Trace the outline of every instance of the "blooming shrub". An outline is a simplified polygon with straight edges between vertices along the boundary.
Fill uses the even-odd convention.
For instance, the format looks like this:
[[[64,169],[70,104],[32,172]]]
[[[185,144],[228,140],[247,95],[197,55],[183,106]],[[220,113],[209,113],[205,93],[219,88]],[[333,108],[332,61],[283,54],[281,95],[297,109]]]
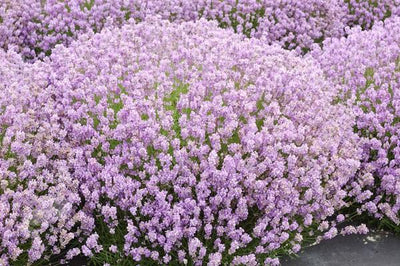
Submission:
[[[147,15],[153,15],[157,14],[163,18],[179,22],[204,18],[218,21],[219,25],[224,28],[232,28],[236,31],[254,37],[262,38],[268,43],[278,43],[283,47],[289,49],[296,49],[301,53],[307,52],[315,41],[320,43],[327,37],[338,37],[343,36],[345,26],[359,24],[369,26],[376,20],[387,16],[396,9],[398,5],[397,0],[380,1],[375,6],[375,2],[365,1],[330,0],[326,1],[314,0],[305,1],[297,0],[265,0],[259,1],[251,0],[235,1],[229,0],[225,1],[173,0],[164,1],[120,0],[115,1],[105,0],[70,0],[66,1],[52,0],[23,0],[11,1],[7,0],[0,3],[0,46],[6,49],[11,46],[17,46],[25,60],[32,61],[38,58],[42,59],[49,54],[56,44],[68,45],[80,35],[91,30],[98,32],[109,25],[120,26],[126,23],[130,19],[137,21],[143,21]]]
[[[124,1],[90,0],[70,0],[66,1],[52,0],[32,0],[28,1],[22,0],[11,1],[5,0],[0,3],[0,46],[7,49],[10,46],[17,46],[19,50],[25,59],[30,60],[43,57],[50,54],[53,47],[57,44],[61,44],[68,45],[81,34],[90,30],[99,31],[107,24],[120,24],[124,23],[134,9],[127,10],[124,5]]]
[[[376,21],[381,21],[393,15],[399,15],[400,9],[400,1],[396,0],[343,0],[348,6],[348,11],[347,24],[350,26],[360,25],[364,29],[370,29]]]
[[[289,49],[296,49],[300,52],[307,52],[314,42],[320,43],[327,37],[339,37],[343,35],[345,26],[344,19],[347,13],[346,7],[342,5],[340,1],[336,0],[321,1],[317,0],[305,1],[287,0],[279,1],[269,0],[265,2],[265,15],[260,20],[256,36],[262,36],[269,43],[278,43],[283,47]]]
[[[355,197],[357,202],[362,203],[360,210],[365,210],[381,219],[382,215],[399,224],[400,192],[400,143],[399,139],[400,127],[400,46],[400,19],[396,17],[376,24],[371,31],[361,31],[361,28],[356,28],[349,32],[349,38],[333,39],[327,40],[324,44],[324,49],[313,51],[313,55],[320,63],[327,77],[334,82],[341,85],[342,89],[339,93],[341,99],[354,98],[354,109],[357,115],[355,126],[356,131],[362,139],[363,146],[362,166],[349,194]]]
[[[12,52],[7,53],[0,51],[0,185],[0,265],[8,265],[10,261],[18,260],[23,263],[31,262],[57,254],[78,235],[75,228],[77,220],[74,206],[80,202],[80,197],[78,193],[79,183],[72,179],[65,158],[65,151],[60,150],[60,144],[54,142],[57,132],[53,131],[53,135],[46,135],[50,125],[39,111],[43,106],[42,89],[46,86],[47,80],[33,66],[24,64],[20,56]]]
[[[359,215],[365,213],[390,224],[400,224],[400,35],[399,0],[337,0],[319,1],[279,0],[210,1],[74,0],[2,0],[0,7],[0,265],[58,262],[65,263],[77,256],[87,256],[93,263],[119,265],[136,262],[145,264],[244,265],[277,265],[280,255],[299,251],[304,242],[332,238],[338,234],[367,233],[366,225],[337,226],[350,221],[348,210],[356,209]]]
[[[118,264],[123,260],[159,263],[187,263],[217,265],[222,263],[254,265],[258,263],[278,264],[277,256],[281,250],[299,251],[302,238],[319,231],[327,237],[336,236],[335,222],[327,220],[339,209],[346,205],[344,188],[359,166],[358,138],[352,128],[354,118],[351,110],[339,104],[332,105],[333,85],[325,80],[315,61],[296,57],[294,53],[218,28],[217,23],[203,21],[174,24],[152,18],[145,22],[116,29],[105,29],[99,34],[84,34],[68,48],[58,45],[48,60],[30,65],[3,53],[1,57],[9,57],[15,71],[23,70],[28,82],[15,76],[15,81],[2,81],[0,123],[1,146],[0,163],[3,178],[2,182],[0,228],[2,263],[6,264],[16,259],[33,261],[62,252],[67,260],[81,253],[96,262]],[[7,99],[18,99],[21,90],[33,97],[10,104]]]

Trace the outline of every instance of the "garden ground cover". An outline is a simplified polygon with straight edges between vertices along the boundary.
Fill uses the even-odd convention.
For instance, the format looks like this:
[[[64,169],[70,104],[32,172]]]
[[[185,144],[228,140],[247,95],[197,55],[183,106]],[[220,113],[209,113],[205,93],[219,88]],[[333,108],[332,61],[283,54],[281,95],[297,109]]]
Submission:
[[[178,264],[201,265],[277,265],[280,257],[296,253],[303,247],[342,235],[368,232],[370,228],[380,227],[399,233],[400,187],[400,22],[397,1],[217,1],[167,1],[162,4],[151,1],[72,1],[1,1],[0,6],[0,216],[0,265],[46,264],[50,261],[65,263],[78,256],[85,257],[92,265]]]

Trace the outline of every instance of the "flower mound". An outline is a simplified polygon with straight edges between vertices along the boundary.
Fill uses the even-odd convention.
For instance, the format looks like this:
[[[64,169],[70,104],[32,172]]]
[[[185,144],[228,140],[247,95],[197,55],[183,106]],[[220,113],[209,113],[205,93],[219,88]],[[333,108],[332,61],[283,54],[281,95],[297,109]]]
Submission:
[[[286,0],[281,1],[269,0],[264,1],[264,11],[265,15],[259,21],[256,35],[265,38],[268,43],[278,43],[283,47],[289,49],[297,49],[298,52],[307,52],[315,42],[319,43],[328,37],[339,37],[343,35],[345,26],[344,19],[347,13],[347,9],[340,1],[336,0],[321,1],[317,0],[306,1]]]
[[[352,185],[353,189],[349,194],[355,197],[357,202],[362,203],[361,210],[366,210],[381,219],[383,214],[395,223],[399,223],[400,195],[400,142],[399,138],[400,126],[400,18],[391,18],[382,23],[377,23],[371,31],[362,31],[359,27],[351,31],[348,38],[327,40],[324,44],[324,51],[317,50],[312,53],[319,61],[327,76],[333,81],[341,85],[342,89],[339,93],[341,99],[354,98],[354,109],[357,115],[355,129],[362,138],[363,147],[362,166],[358,177]]]
[[[99,32],[106,26],[121,26],[131,19],[137,22],[143,20],[149,15],[158,15],[171,21],[195,21],[201,18],[218,21],[219,25],[224,28],[233,28],[236,32],[243,33],[248,36],[261,37],[268,43],[278,43],[286,49],[296,49],[300,53],[308,52],[314,42],[321,43],[326,37],[338,37],[343,36],[345,27],[360,24],[367,28],[371,26],[375,20],[384,19],[392,14],[397,14],[398,6],[397,0],[380,1],[376,5],[370,1],[330,0],[326,1],[314,0],[283,0],[279,1],[273,0],[214,1],[182,0],[155,1],[133,0],[70,0],[66,1],[52,0],[21,0],[11,1],[7,0],[0,3],[0,47],[7,49],[12,46],[16,46],[26,61],[34,61],[49,55],[56,44],[63,44],[67,46],[80,35],[90,31]]]
[[[12,46],[17,46],[18,50],[26,60],[32,61],[50,54],[52,49],[57,44],[61,44],[68,45],[80,35],[84,33],[92,30],[96,32],[101,30],[105,26],[111,24],[120,25],[127,20],[135,9],[135,5],[132,3],[132,8],[128,9],[124,1],[90,0],[91,1],[79,0],[70,0],[66,1],[50,0],[40,1],[42,0],[21,0],[11,1],[5,0],[0,3],[0,47],[7,49]]]
[[[51,137],[45,133],[50,124],[45,122],[38,111],[42,106],[43,99],[40,95],[47,82],[45,78],[39,74],[33,66],[24,64],[20,56],[12,52],[0,51],[0,177],[0,236],[2,240],[0,247],[0,265],[8,265],[9,261],[18,259],[24,264],[29,256],[30,262],[52,254],[57,254],[74,238],[75,212],[73,208],[80,200],[78,192],[78,183],[70,178],[70,174],[65,160],[56,157],[63,154],[55,152],[57,145]],[[53,156],[53,160],[48,159]]]
[[[348,6],[347,24],[350,26],[360,25],[364,29],[371,29],[375,22],[382,21],[391,16],[400,14],[400,1],[396,0],[358,0],[343,0]]]
[[[119,259],[165,263],[173,262],[217,265],[224,263],[253,265],[257,263],[276,264],[276,257],[282,249],[298,251],[304,235],[310,233],[310,226],[321,223],[318,229],[330,238],[336,234],[335,223],[326,221],[338,209],[345,206],[345,185],[359,167],[358,137],[352,132],[353,118],[350,110],[340,105],[332,105],[332,85],[326,81],[313,60],[297,58],[293,53],[218,28],[217,24],[201,20],[196,23],[172,24],[152,18],[148,22],[125,26],[121,29],[106,29],[99,35],[83,35],[68,48],[59,45],[46,62],[14,67],[27,72],[20,75],[36,77],[28,82],[16,77],[14,81],[2,81],[0,124],[1,145],[0,161],[2,180],[0,228],[2,263],[6,264],[14,259],[34,261],[67,250],[66,259],[81,253],[103,263],[119,264]],[[17,101],[21,89],[33,96],[23,101]],[[23,64],[11,56],[11,64]]]

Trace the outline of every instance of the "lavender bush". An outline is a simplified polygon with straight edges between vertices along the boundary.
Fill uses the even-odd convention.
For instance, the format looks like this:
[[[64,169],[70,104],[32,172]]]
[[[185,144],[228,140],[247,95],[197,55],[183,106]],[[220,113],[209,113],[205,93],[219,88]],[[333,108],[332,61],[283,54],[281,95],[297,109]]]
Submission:
[[[0,234],[1,238],[0,251],[0,265],[9,265],[13,260],[24,264],[42,259],[48,259],[51,255],[59,253],[71,240],[78,236],[79,232],[73,228],[77,222],[75,205],[81,201],[78,193],[79,183],[71,178],[66,162],[63,158],[65,151],[56,149],[62,146],[54,139],[55,135],[46,135],[50,125],[41,117],[46,115],[45,108],[41,114],[37,111],[44,107],[43,103],[42,90],[47,84],[45,77],[39,74],[35,67],[24,64],[20,56],[12,52],[6,53],[0,50],[0,126]]]
[[[327,1],[313,0],[308,1],[292,0],[266,0],[258,1],[252,0],[230,1],[171,0],[163,1],[123,0],[112,1],[106,0],[70,0],[66,1],[52,0],[18,0],[14,1],[4,0],[0,4],[0,47],[7,49],[15,45],[25,59],[31,61],[42,59],[49,54],[56,44],[68,45],[80,35],[89,31],[100,32],[105,26],[120,26],[131,20],[138,22],[143,20],[149,15],[158,15],[165,19],[178,22],[187,21],[193,21],[202,18],[217,20],[220,26],[224,28],[232,28],[236,31],[254,37],[263,38],[266,43],[278,43],[283,47],[289,49],[295,49],[300,53],[308,52],[314,42],[321,43],[326,37],[339,37],[344,35],[346,26],[362,25],[367,29],[376,21],[398,13],[398,0],[372,1],[368,0],[331,0]]]
[[[170,264],[199,265],[278,265],[280,256],[298,252],[305,245],[334,237],[338,234],[365,233],[370,229],[360,222],[371,218],[400,232],[400,34],[399,1],[341,0],[318,1],[280,0],[207,1],[77,0],[44,0],[16,1],[2,0],[0,8],[0,265],[40,265],[52,263],[68,263],[77,256],[84,256],[94,265]],[[355,215],[360,219],[358,224],[350,224]]]
[[[400,9],[400,1],[396,0],[344,0],[344,2],[348,4],[348,9],[347,24],[350,26],[358,25],[365,29],[370,29],[376,21],[382,21],[389,17],[393,15],[399,15]]]
[[[105,30],[100,34],[82,36],[68,48],[58,45],[49,59],[28,66],[12,56],[6,64],[25,71],[22,76],[35,75],[34,83],[18,78],[4,81],[0,118],[2,139],[0,160],[3,178],[1,198],[2,214],[0,225],[2,264],[23,259],[33,262],[50,254],[57,254],[68,248],[65,258],[69,259],[81,252],[93,260],[117,264],[124,260],[159,263],[187,263],[217,265],[223,263],[252,265],[258,263],[277,264],[277,256],[282,249],[298,252],[304,236],[319,232],[329,238],[336,234],[335,222],[326,220],[346,204],[344,187],[359,167],[358,137],[353,132],[353,116],[351,110],[343,106],[330,104],[333,96],[332,84],[326,81],[313,60],[297,58],[294,54],[265,44],[257,39],[247,39],[204,20],[193,23],[172,24],[158,19],[151,19],[146,22],[117,29]],[[33,96],[23,101],[17,101],[22,90]],[[316,232],[309,230],[317,224]]]
[[[335,83],[342,85],[338,93],[340,101],[350,99],[349,103],[354,105],[354,109],[356,113],[355,130],[362,139],[361,143],[363,148],[362,163],[359,173],[351,186],[350,196],[354,196],[357,202],[362,204],[359,211],[367,211],[380,219],[384,216],[399,225],[400,193],[400,143],[399,139],[400,127],[400,92],[399,88],[400,66],[400,20],[396,17],[376,24],[371,31],[361,31],[361,28],[356,28],[349,32],[349,38],[327,40],[324,44],[324,49],[313,50],[313,56],[318,59],[327,77]]]

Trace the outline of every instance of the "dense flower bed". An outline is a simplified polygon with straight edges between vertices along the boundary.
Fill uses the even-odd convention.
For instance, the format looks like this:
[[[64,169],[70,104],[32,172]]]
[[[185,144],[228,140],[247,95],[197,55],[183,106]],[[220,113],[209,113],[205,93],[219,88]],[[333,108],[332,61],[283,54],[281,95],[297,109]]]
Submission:
[[[1,246],[3,264],[18,257],[22,246],[27,245],[29,261],[35,261],[49,252],[57,254],[69,244],[78,245],[82,241],[82,253],[90,258],[107,254],[114,259],[125,256],[136,261],[150,260],[161,263],[192,261],[197,264],[219,265],[222,261],[234,264],[275,263],[275,251],[282,247],[299,251],[302,234],[309,226],[321,223],[319,230],[331,237],[336,234],[335,224],[326,220],[338,209],[344,206],[346,193],[343,188],[359,167],[357,138],[352,129],[353,117],[350,110],[340,105],[332,105],[331,84],[324,80],[314,61],[302,59],[277,47],[270,47],[255,39],[245,39],[208,22],[173,24],[155,19],[132,26],[109,30],[93,36],[84,35],[69,48],[57,47],[48,61],[26,67],[26,73],[35,73],[37,82],[27,82],[17,78],[14,82],[6,81],[4,100],[18,98],[19,93],[15,86],[33,96],[23,101],[2,105],[1,124],[3,140],[0,159],[3,175]],[[68,258],[79,253],[78,249],[69,249]],[[111,245],[105,239],[106,234],[116,242]]]
[[[9,262],[17,259],[24,263],[29,255],[30,261],[46,258],[65,246],[74,236],[71,231],[75,222],[72,218],[75,211],[72,206],[80,201],[78,193],[78,184],[69,177],[69,172],[62,158],[58,159],[51,164],[48,157],[62,157],[62,152],[57,153],[55,149],[57,145],[46,131],[48,127],[40,117],[46,113],[39,114],[37,110],[42,107],[43,98],[39,96],[47,82],[31,65],[24,64],[20,56],[12,52],[7,54],[1,51],[0,70],[0,144],[0,234],[1,238],[0,257],[0,265],[8,265]],[[46,248],[55,245],[53,250]]]
[[[400,14],[400,1],[396,0],[344,0],[344,2],[348,4],[348,16],[347,18],[349,26],[359,25],[364,29],[369,29],[373,26],[375,22],[384,20],[389,17]]]
[[[70,0],[66,1],[52,0],[19,0],[13,1],[5,0],[0,3],[0,46],[6,49],[15,45],[26,60],[33,61],[49,55],[56,44],[68,45],[80,35],[89,31],[98,32],[109,25],[124,25],[130,18],[136,22],[144,20],[147,15],[159,14],[162,18],[177,22],[195,20],[202,18],[217,20],[222,28],[229,27],[248,36],[261,37],[268,43],[278,43],[283,47],[289,49],[295,49],[300,53],[308,52],[314,42],[321,43],[326,37],[339,37],[344,35],[346,26],[362,25],[365,29],[371,27],[374,22],[398,13],[399,0],[372,1],[368,0],[331,0],[327,1],[313,0],[306,1],[298,0],[267,0],[257,1],[253,0],[229,1],[172,0],[164,1],[122,0]]]
[[[400,222],[399,212],[400,208],[400,78],[400,18],[387,19],[385,23],[379,23],[370,31],[361,31],[360,27],[352,30],[347,38],[327,40],[324,44],[324,49],[314,51],[313,56],[318,59],[327,76],[335,83],[341,85],[341,89],[338,93],[339,98],[343,100],[353,98],[351,102],[357,115],[355,126],[356,131],[362,139],[363,154],[362,159],[362,165],[358,176],[352,184],[353,188],[349,193],[356,198],[356,202],[363,203],[361,210],[366,210],[379,218],[384,215],[396,223]]]
[[[209,265],[278,265],[280,256],[298,252],[302,246],[341,234],[365,233],[369,230],[362,222],[370,219],[400,232],[400,1],[340,0],[319,1],[279,0],[208,1],[76,0],[2,0],[0,4],[0,265],[39,265],[51,263],[68,263],[77,256],[85,257],[94,265],[170,264]]]

